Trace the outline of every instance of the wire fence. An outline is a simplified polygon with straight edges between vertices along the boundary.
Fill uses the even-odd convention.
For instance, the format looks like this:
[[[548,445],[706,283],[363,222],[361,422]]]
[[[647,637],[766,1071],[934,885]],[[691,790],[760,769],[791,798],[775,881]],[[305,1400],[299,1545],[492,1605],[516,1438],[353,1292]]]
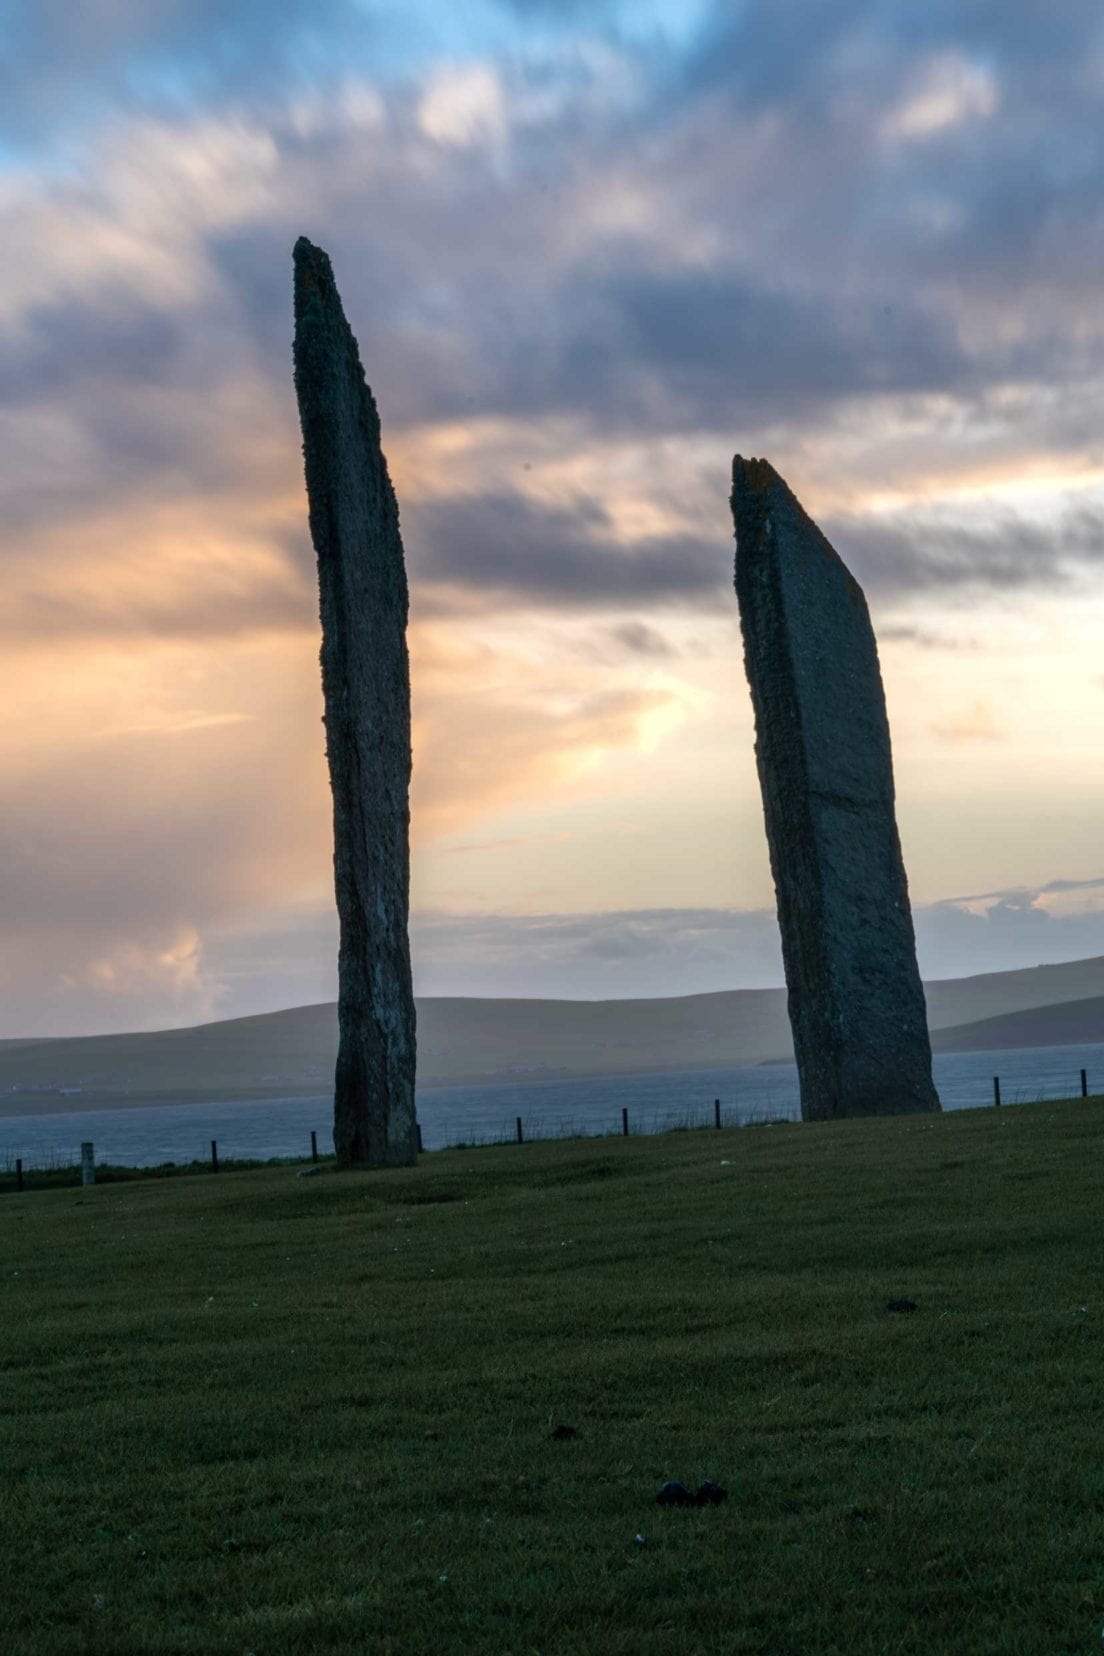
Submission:
[[[690,1110],[632,1112],[625,1106],[610,1124],[582,1118],[547,1119],[531,1112],[503,1119],[499,1127],[476,1129],[445,1125],[441,1141],[429,1151],[480,1148],[509,1144],[618,1136],[648,1136],[677,1131],[765,1126],[795,1120],[792,1113],[751,1108],[725,1107],[716,1098],[708,1115]],[[63,1175],[83,1174],[87,1183],[95,1182],[95,1174],[112,1179],[137,1176],[162,1176],[187,1172],[214,1172],[271,1165],[294,1165],[333,1159],[333,1151],[320,1148],[320,1139],[332,1144],[330,1134],[312,1130],[301,1154],[292,1152],[271,1156],[227,1153],[226,1140],[210,1140],[201,1153],[189,1160],[133,1165],[96,1160],[94,1141],[83,1141],[79,1147],[47,1149],[21,1156],[9,1147],[0,1147],[0,1189],[13,1180],[21,1190],[35,1174],[51,1176],[48,1182],[65,1182]],[[419,1153],[424,1150],[422,1126],[417,1127]]]
[[[429,1147],[431,1152],[570,1139],[645,1136],[676,1132],[766,1127],[799,1121],[797,1106],[730,1105],[715,1097],[710,1106],[635,1110],[626,1105],[611,1116],[543,1115],[530,1110],[491,1124],[486,1113],[478,1124],[441,1122],[435,1125],[436,1143]],[[305,1135],[300,1153],[289,1146],[277,1155],[256,1154],[239,1145],[237,1154],[222,1140],[211,1138],[191,1159],[133,1164],[97,1159],[93,1140],[67,1147],[54,1146],[20,1154],[11,1147],[0,1146],[0,1192],[61,1184],[104,1182],[305,1163],[315,1166],[333,1158],[331,1131],[316,1128]],[[1074,1093],[1049,1086],[1041,1091],[1021,1082],[1011,1089],[1002,1087],[1000,1075],[992,1076],[992,1107],[1089,1097],[1088,1074],[1083,1067]],[[423,1129],[418,1127],[418,1150],[423,1151]],[[984,1101],[977,1099],[961,1107],[976,1107]]]

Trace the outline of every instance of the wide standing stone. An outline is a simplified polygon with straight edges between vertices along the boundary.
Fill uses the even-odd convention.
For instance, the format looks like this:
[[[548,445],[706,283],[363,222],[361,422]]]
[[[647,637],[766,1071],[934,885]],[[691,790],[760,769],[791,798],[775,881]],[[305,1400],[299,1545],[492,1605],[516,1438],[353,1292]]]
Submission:
[[[805,1120],[938,1110],[926,1014],[895,814],[890,739],[875,639],[862,589],[768,461],[734,458],[732,502],[737,540],[735,580],[757,731],[756,753],[777,902],[803,1113]]]
[[[416,1160],[415,1071],[415,1015],[408,940],[409,878],[410,691],[406,632],[408,596],[397,506],[381,446],[379,418],[325,253],[301,237],[295,247],[295,380],[303,437],[310,526],[319,569],[325,723],[334,812],[335,881],[340,927],[339,974],[339,1045],[335,1082],[334,1135],[338,1160],[346,1164],[405,1165]]]

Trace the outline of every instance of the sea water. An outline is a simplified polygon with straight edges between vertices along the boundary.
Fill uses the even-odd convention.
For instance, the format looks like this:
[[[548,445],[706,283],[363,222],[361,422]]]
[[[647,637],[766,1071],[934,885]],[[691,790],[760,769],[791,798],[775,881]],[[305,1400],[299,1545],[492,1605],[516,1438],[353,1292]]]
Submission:
[[[708,1069],[587,1079],[425,1088],[417,1093],[418,1116],[426,1149],[515,1138],[518,1116],[526,1138],[621,1132],[623,1109],[628,1111],[630,1132],[643,1133],[714,1124],[714,1100],[719,1098],[725,1126],[799,1117],[798,1077],[792,1063],[744,1068]],[[97,1161],[138,1166],[209,1159],[211,1140],[217,1141],[220,1158],[309,1157],[312,1129],[322,1153],[332,1152],[332,1094],[308,1097],[67,1112],[0,1118],[0,1167],[22,1156],[26,1169],[78,1158],[81,1141],[93,1141]],[[1104,1091],[1104,1042],[1089,1045],[993,1051],[935,1057],[934,1076],[945,1110],[993,1105],[993,1075],[1000,1076],[1002,1104],[1080,1096],[1080,1069],[1087,1070],[1089,1089]]]

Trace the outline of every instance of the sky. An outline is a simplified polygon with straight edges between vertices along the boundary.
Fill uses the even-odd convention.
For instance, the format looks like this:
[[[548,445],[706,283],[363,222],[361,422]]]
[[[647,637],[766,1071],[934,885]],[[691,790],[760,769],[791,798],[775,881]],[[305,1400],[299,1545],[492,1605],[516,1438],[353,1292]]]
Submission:
[[[893,739],[900,829],[925,975],[950,976],[1104,953],[1104,15],[1097,0],[727,0],[82,0],[0,0],[0,1018],[0,1037],[166,1027],[331,998],[336,986],[330,803],[323,746],[316,586],[291,373],[291,247],[302,233],[327,249],[380,411],[407,551],[414,709],[412,940],[418,993],[621,998],[783,982],[732,576],[731,455],[767,455],[865,586],[880,647]]]

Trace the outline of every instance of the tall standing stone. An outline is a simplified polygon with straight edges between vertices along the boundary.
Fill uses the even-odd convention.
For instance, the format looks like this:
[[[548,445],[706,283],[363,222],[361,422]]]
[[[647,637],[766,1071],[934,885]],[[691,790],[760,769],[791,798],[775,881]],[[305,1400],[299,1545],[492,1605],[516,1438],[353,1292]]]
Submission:
[[[737,542],[735,580],[757,731],[756,753],[777,901],[803,1115],[806,1120],[938,1110],[926,1014],[895,814],[890,739],[876,645],[863,591],[768,461],[735,457],[732,500]]]
[[[322,631],[321,659],[328,758],[333,797],[335,886],[340,926],[339,973],[339,1045],[335,1081],[334,1136],[338,1160],[349,1165],[406,1165],[416,1160],[415,1071],[415,1015],[408,939],[409,873],[410,690],[406,632],[408,596],[397,506],[381,446],[379,418],[325,253],[301,237],[294,248],[295,380],[303,438],[310,527],[318,564]]]

